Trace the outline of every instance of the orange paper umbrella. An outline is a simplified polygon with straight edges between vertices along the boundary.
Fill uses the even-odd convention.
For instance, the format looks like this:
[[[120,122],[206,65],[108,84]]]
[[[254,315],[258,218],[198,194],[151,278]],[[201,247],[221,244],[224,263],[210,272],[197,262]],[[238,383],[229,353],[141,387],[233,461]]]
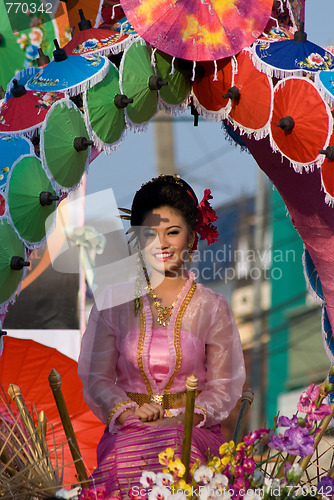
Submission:
[[[237,70],[234,76],[234,86],[229,90],[228,94],[232,102],[232,108],[229,115],[229,119],[233,125],[238,127],[241,133],[254,134],[255,139],[259,140],[267,136],[270,128],[270,120],[272,115],[273,99],[273,92],[271,80],[268,76],[256,69],[252,63],[251,56],[248,50],[244,50],[236,57],[237,63]]]
[[[64,3],[66,6],[70,27],[75,35],[79,30],[78,25],[81,20],[81,17],[79,13],[79,9],[83,11],[86,19],[91,21],[93,28],[99,20],[101,7],[102,7],[103,0],[68,0]]]
[[[201,116],[210,121],[220,121],[226,118],[231,108],[231,102],[228,97],[223,97],[234,84],[234,73],[233,68],[235,65],[235,59],[228,58],[217,61],[216,65],[212,62],[200,62],[196,68],[204,73],[196,78],[193,83],[194,105]]]
[[[321,165],[324,159],[323,155],[319,154],[319,150],[327,148],[333,128],[333,119],[329,107],[325,102],[312,82],[305,78],[292,77],[279,81],[274,90],[274,107],[270,133],[271,145],[274,151],[280,151],[282,155],[289,159],[291,164],[296,171],[300,172],[303,168],[307,169],[315,165]]]
[[[96,447],[105,427],[93,414],[84,402],[82,394],[82,385],[77,373],[77,363],[73,360],[56,350],[31,340],[25,340],[13,338],[7,336],[4,341],[4,350],[0,362],[0,379],[5,391],[11,383],[19,386],[27,405],[34,404],[38,412],[43,410],[47,418],[47,440],[52,450],[53,446],[53,433],[58,446],[66,440],[56,405],[48,380],[48,376],[53,367],[59,372],[62,378],[62,383],[61,387],[81,453],[89,473],[91,473],[96,463]],[[65,467],[64,484],[70,485],[75,479],[75,467]],[[64,463],[69,465],[72,459],[67,443],[64,447]],[[61,449],[57,453],[61,456]]]

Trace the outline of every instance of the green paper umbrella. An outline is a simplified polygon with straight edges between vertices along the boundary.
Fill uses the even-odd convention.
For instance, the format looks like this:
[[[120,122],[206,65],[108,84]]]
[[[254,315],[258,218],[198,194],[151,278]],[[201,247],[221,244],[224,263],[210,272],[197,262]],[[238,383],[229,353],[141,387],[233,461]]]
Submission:
[[[48,113],[41,129],[40,141],[41,157],[44,166],[51,176],[57,183],[60,187],[69,189],[78,184],[85,170],[88,160],[89,153],[88,146],[94,143],[88,140],[89,135],[80,110],[70,101],[65,99],[56,103],[50,109]]]
[[[126,97],[121,95],[119,84],[119,73],[115,66],[110,63],[110,68],[108,73],[104,80],[85,92],[84,95],[84,112],[86,124],[93,141],[95,145],[99,150],[103,149],[107,152],[116,149],[121,141],[125,126],[125,121],[124,108],[129,101]]]
[[[162,86],[167,84],[155,75],[151,62],[151,56],[147,47],[140,42],[133,42],[124,53],[121,63],[120,70],[120,82],[121,92],[129,98],[133,99],[133,103],[128,104],[126,108],[126,114],[131,124],[142,124],[149,121],[157,111],[158,101],[158,91]]]
[[[6,311],[6,305],[10,300],[14,300],[14,294],[19,284],[23,277],[24,267],[29,264],[25,262],[26,254],[24,245],[17,235],[15,231],[5,218],[0,223],[0,244],[1,248],[0,257],[0,311],[1,313]]]
[[[45,222],[47,218],[56,210],[56,205],[55,201],[58,199],[45,172],[39,159],[34,156],[25,156],[15,164],[12,170],[8,187],[8,205],[10,214],[13,224],[20,236],[25,242],[27,247],[33,248],[38,246],[46,235]]]
[[[189,79],[172,64],[172,57],[160,51],[155,51],[156,71],[158,76],[168,83],[168,86],[163,86],[160,90],[160,97],[167,108],[176,107],[185,102],[191,90],[191,83]]]

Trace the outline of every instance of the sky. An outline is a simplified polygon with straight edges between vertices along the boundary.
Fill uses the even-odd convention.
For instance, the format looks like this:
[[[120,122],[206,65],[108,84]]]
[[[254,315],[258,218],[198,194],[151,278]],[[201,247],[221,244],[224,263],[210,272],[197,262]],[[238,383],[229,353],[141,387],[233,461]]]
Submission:
[[[205,188],[211,188],[214,198],[213,203],[215,207],[229,202],[243,194],[251,194],[256,191],[258,167],[250,154],[243,152],[227,141],[219,123],[209,123],[200,118],[199,127],[193,127],[193,120],[188,109],[178,117],[174,118],[173,127],[175,146],[175,160],[177,172],[191,184],[200,200]],[[123,142],[117,151],[107,155],[103,153],[90,165],[87,181],[87,194],[112,187],[118,206],[130,207],[133,194],[142,184],[156,175],[156,163],[153,124],[149,123],[147,131],[140,133],[128,132]],[[306,12],[305,29],[309,40],[324,47],[328,45],[334,44],[334,30],[332,21],[334,17],[334,0],[306,0]]]

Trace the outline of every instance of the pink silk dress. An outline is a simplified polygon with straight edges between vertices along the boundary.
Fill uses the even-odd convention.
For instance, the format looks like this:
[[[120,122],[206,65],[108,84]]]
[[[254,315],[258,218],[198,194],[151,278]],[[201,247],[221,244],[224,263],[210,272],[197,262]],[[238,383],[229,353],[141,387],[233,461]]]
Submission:
[[[202,414],[204,418],[193,430],[191,462],[199,458],[202,462],[207,460],[208,448],[213,455],[218,453],[219,446],[224,440],[219,425],[228,415],[240,397],[245,378],[244,362],[240,339],[233,315],[225,298],[200,284],[193,290],[194,275],[191,273],[177,300],[167,327],[153,328],[153,318],[148,297],[143,295],[143,305],[142,326],[139,317],[134,314],[133,301],[98,311],[94,305],[82,343],[78,371],[83,384],[83,394],[88,405],[103,423],[107,423],[108,417],[113,409],[112,418],[97,448],[98,466],[91,478],[95,485],[105,485],[108,493],[118,490],[126,498],[129,487],[138,486],[142,470],[163,471],[158,459],[159,453],[169,447],[176,449],[175,458],[180,457],[183,425],[149,427],[131,414],[121,426],[115,421],[124,410],[138,408],[138,404],[130,399],[126,392],[151,394],[178,393],[185,391],[186,377],[193,373],[197,376],[200,394],[195,399],[195,412]],[[117,294],[117,287],[111,287],[108,291],[108,304]],[[184,408],[170,410],[175,415],[184,412]]]

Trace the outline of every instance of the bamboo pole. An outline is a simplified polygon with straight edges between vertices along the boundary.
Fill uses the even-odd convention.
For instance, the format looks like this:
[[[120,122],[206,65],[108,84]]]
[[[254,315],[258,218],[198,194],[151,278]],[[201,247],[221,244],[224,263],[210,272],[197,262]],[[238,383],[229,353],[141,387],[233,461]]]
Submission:
[[[194,409],[196,392],[198,385],[198,378],[194,375],[190,375],[186,381],[186,404],[184,425],[184,429],[182,447],[182,462],[185,467],[185,473],[183,479],[187,482],[189,477],[190,461],[191,443],[192,439],[193,423]]]
[[[243,393],[241,399],[241,405],[236,425],[234,431],[232,439],[236,446],[240,442],[244,429],[246,416],[250,406],[253,402],[254,398],[254,393],[252,389],[248,388]]]
[[[61,387],[61,375],[53,368],[50,373],[48,378],[58,410],[66,436],[67,437],[71,453],[73,458],[80,483],[85,488],[90,487],[87,474],[79,448],[73,428],[62,392]]]

